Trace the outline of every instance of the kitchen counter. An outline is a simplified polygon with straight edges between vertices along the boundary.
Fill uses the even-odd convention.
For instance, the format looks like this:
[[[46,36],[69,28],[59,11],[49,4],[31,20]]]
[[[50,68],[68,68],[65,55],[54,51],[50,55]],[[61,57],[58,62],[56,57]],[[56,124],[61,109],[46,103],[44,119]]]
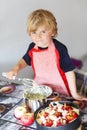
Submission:
[[[7,93],[0,93],[0,104],[4,104],[6,109],[5,110],[4,112],[0,113],[0,130],[35,130],[36,128],[36,126],[35,121],[30,127],[26,127],[21,124],[20,120],[16,119],[14,115],[14,110],[16,107],[17,106],[23,103],[24,102],[23,97],[23,91],[25,88],[25,86],[20,84],[17,84],[12,82],[12,83],[7,81],[1,80],[0,81],[0,88],[1,88],[7,84],[7,86],[11,85],[13,88],[11,92]],[[81,116],[82,114],[82,120],[83,124],[85,122],[87,122],[87,114],[83,114],[82,112]],[[83,129],[86,130],[87,130],[87,126]],[[84,125],[86,125],[85,123]]]

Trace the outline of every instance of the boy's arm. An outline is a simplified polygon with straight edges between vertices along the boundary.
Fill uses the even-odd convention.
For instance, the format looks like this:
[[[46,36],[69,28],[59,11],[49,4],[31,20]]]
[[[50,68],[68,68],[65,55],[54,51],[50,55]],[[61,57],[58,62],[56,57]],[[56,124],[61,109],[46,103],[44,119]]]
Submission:
[[[87,100],[87,98],[86,98],[82,96],[77,93],[76,83],[76,79],[74,71],[70,71],[65,73],[68,83],[69,87],[72,97],[76,99],[77,100],[82,100],[80,101],[84,100]]]
[[[17,76],[18,72],[27,66],[26,61],[25,63],[24,59],[20,59],[20,60],[10,71],[6,72],[6,76],[8,79],[12,79],[14,77],[12,76]]]

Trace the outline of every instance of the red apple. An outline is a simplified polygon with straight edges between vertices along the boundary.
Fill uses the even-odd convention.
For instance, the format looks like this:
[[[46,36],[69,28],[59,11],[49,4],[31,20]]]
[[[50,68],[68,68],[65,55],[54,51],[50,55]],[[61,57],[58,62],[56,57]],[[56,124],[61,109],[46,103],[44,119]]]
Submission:
[[[46,126],[51,127],[53,124],[53,120],[49,119],[46,119],[46,122],[41,124],[44,126]]]
[[[70,106],[65,103],[64,104],[62,107],[62,110],[66,110],[67,111],[73,110],[72,106]]]
[[[32,113],[25,113],[21,118],[21,123],[25,126],[31,126],[29,125],[33,124],[34,120],[34,114]]]
[[[78,117],[78,114],[74,111],[70,111],[72,112],[69,112],[66,116],[67,121],[72,121]]]
[[[67,124],[68,123],[67,119],[60,118],[56,123],[58,123],[55,125],[59,126],[62,126]]]
[[[27,111],[26,107],[22,106],[17,106],[14,111],[14,114],[16,118],[20,119]]]

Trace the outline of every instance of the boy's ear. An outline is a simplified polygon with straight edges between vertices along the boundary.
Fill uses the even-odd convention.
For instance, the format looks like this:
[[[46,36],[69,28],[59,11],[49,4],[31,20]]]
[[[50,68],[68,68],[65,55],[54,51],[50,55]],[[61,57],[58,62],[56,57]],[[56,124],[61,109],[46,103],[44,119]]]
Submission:
[[[52,33],[51,36],[54,37],[54,33]]]
[[[49,32],[52,37],[54,37],[54,33],[51,31]]]

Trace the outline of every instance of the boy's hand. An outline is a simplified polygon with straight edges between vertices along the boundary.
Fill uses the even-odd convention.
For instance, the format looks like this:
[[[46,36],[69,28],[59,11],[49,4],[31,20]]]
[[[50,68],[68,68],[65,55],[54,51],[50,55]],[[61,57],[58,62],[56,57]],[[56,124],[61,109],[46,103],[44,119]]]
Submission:
[[[17,75],[17,72],[12,70],[13,71],[5,72],[7,73],[2,73],[2,77],[3,76],[9,79],[13,79],[14,80]]]

